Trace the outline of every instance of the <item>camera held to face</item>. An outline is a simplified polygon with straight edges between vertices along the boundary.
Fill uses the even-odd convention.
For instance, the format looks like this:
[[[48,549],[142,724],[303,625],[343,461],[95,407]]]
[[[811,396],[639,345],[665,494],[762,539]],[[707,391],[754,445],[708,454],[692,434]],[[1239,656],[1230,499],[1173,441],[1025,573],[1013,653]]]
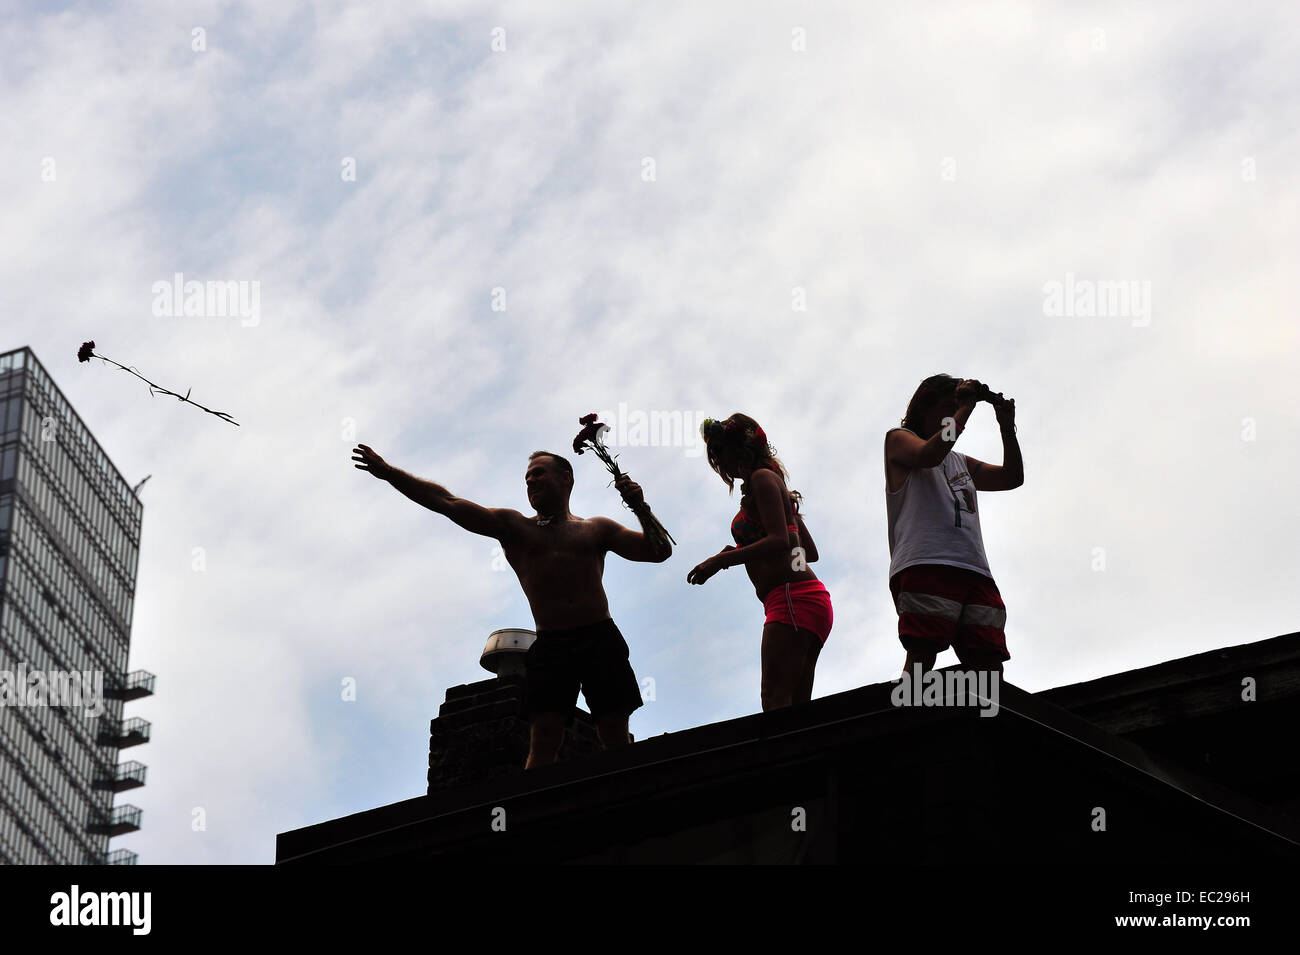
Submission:
[[[1005,400],[1001,392],[994,393],[987,385],[981,383],[975,391],[974,397],[976,401],[986,401],[995,406],[1002,404]]]

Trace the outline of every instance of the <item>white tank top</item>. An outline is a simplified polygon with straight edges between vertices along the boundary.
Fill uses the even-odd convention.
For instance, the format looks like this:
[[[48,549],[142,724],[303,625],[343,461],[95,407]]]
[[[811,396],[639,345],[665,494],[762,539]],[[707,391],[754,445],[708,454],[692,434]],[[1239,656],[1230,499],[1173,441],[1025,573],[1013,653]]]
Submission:
[[[914,564],[938,564],[964,568],[992,578],[982,542],[975,488],[964,454],[951,450],[936,467],[911,469],[900,489],[890,492],[888,484],[888,464],[886,460],[886,487],[889,543],[891,558],[889,577]]]

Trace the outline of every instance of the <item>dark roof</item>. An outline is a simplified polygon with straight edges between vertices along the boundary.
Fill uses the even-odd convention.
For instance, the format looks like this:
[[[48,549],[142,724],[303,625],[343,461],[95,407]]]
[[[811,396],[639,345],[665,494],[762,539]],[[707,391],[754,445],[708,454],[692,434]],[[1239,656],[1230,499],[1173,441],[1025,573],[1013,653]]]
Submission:
[[[688,729],[535,771],[428,795],[278,835],[277,863],[361,863],[398,860],[529,861],[849,861],[892,846],[899,852],[919,840],[920,861],[943,861],[949,846],[986,846],[1006,861],[1029,861],[1045,855],[1098,862],[1156,858],[1300,860],[1300,830],[1291,819],[1068,711],[1047,697],[1073,689],[1084,703],[1124,697],[1124,673],[1105,687],[1087,684],[1035,696],[1004,682],[1000,688],[1000,714],[989,720],[968,707],[894,707],[892,683],[874,684],[797,706]],[[792,806],[805,806],[820,821],[820,842],[782,840]],[[1087,813],[1105,806],[1113,821],[1105,838],[1089,830]],[[489,819],[498,808],[508,811],[508,837],[489,828]]]
[[[1255,681],[1256,702],[1272,705],[1300,706],[1300,631],[1266,640],[1213,650],[1088,681],[1054,688],[1038,694],[1041,698],[1076,713],[1111,732],[1124,734],[1174,724],[1194,718],[1224,714],[1242,708],[1243,680],[1249,678]]]

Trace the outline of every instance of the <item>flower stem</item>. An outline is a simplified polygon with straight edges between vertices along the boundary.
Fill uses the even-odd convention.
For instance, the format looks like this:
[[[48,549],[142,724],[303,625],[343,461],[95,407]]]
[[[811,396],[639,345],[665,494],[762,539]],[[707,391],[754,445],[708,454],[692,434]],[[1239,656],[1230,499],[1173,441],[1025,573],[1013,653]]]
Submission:
[[[101,355],[91,352],[89,356],[98,358],[136,376],[150,386],[151,395],[156,391],[163,394],[177,397],[180,401],[192,404],[201,409],[233,424],[239,426],[227,413],[215,411],[190,400],[187,393],[183,396],[162,387],[148,380],[133,369],[122,365]]]

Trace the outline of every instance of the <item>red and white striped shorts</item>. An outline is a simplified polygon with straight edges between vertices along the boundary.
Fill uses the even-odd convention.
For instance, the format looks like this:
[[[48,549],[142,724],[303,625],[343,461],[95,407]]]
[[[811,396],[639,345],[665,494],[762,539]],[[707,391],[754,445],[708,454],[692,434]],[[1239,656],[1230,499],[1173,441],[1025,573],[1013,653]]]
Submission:
[[[889,583],[899,617],[899,637],[905,648],[941,652],[951,645],[962,663],[967,663],[967,651],[975,651],[983,656],[995,654],[1002,660],[1010,659],[1004,632],[1006,609],[995,582],[991,578],[967,569],[944,565],[922,564],[908,567],[894,575]]]

